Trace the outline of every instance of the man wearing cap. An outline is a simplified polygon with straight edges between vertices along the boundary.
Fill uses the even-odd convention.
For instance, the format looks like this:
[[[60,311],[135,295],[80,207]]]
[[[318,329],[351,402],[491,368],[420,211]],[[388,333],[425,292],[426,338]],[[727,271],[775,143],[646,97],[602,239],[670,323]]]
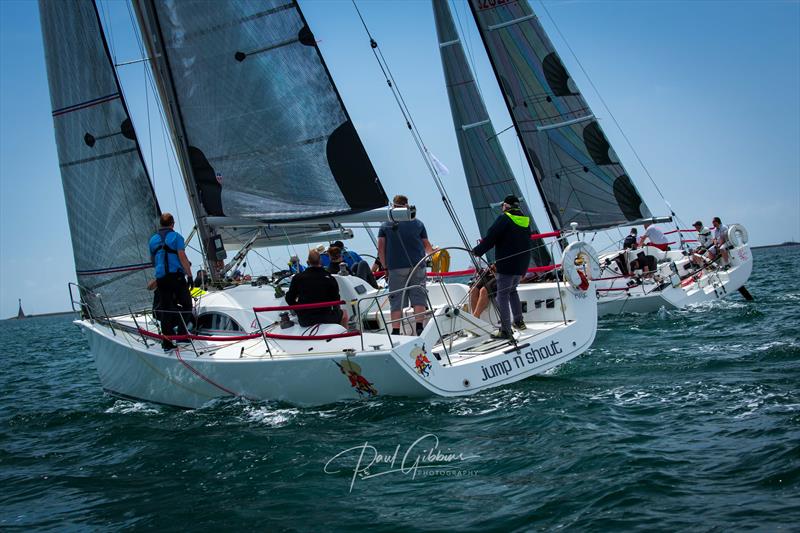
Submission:
[[[520,208],[520,200],[515,196],[509,195],[504,200],[501,206],[502,213],[488,230],[486,235],[472,251],[477,256],[481,256],[494,247],[496,260],[496,299],[501,325],[499,331],[491,336],[495,338],[513,339],[512,328],[512,315],[514,327],[521,330],[526,328],[523,318],[522,307],[517,288],[523,275],[527,272],[532,244],[530,238],[530,218],[524,215]]]
[[[698,247],[692,250],[690,258],[693,264],[694,264],[701,268],[705,263],[703,256],[713,245],[713,237],[710,229],[704,227],[702,222],[698,220],[692,225],[697,231],[697,237]]]

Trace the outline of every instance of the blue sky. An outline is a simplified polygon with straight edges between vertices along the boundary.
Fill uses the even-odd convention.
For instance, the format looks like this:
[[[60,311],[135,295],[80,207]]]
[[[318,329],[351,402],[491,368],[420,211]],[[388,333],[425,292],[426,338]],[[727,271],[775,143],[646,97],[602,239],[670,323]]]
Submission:
[[[683,1],[548,1],[548,10],[679,217],[686,222],[720,215],[724,221],[745,223],[754,245],[800,239],[800,1]],[[37,7],[34,1],[0,1],[0,317],[14,315],[19,297],[30,314],[69,309],[66,282],[74,279],[74,267],[55,147]],[[457,238],[369,48],[367,39],[349,0],[299,0],[367,150],[389,195],[402,192],[410,196],[436,245],[457,245]],[[444,180],[470,237],[478,237],[467,194],[443,80],[430,2],[426,1],[360,1],[359,5],[390,66],[429,148],[452,171]],[[152,95],[144,84],[143,64],[120,67],[120,75],[162,208],[177,213],[184,235],[193,225],[173,159],[165,150],[163,135]],[[533,6],[646,201],[656,214],[668,211],[537,0]],[[460,0],[452,2],[460,18],[486,102],[498,132],[511,123],[466,5]],[[98,2],[117,63],[139,58],[126,6],[118,0]],[[512,130],[500,136],[509,159],[542,228],[548,225]],[[285,262],[287,248],[260,252],[277,263]],[[356,250],[375,253],[364,234],[352,242]],[[252,253],[248,266],[258,273],[270,267]]]

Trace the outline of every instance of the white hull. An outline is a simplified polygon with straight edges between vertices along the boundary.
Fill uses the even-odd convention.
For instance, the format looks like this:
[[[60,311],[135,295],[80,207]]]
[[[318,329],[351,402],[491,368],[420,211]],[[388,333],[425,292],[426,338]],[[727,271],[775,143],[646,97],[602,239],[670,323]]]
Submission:
[[[378,396],[403,396],[410,397],[471,395],[484,389],[505,385],[547,371],[583,353],[592,344],[596,330],[596,306],[593,287],[585,292],[559,284],[520,285],[520,295],[528,308],[525,318],[529,329],[517,335],[516,346],[505,341],[491,341],[488,336],[490,325],[463,312],[455,312],[446,302],[432,303],[436,313],[420,336],[392,336],[395,346],[390,346],[389,336],[383,331],[364,333],[360,336],[328,340],[269,340],[269,350],[263,338],[234,342],[196,341],[165,353],[157,341],[148,341],[121,319],[114,331],[105,323],[83,320],[76,322],[87,334],[103,388],[114,395],[188,408],[198,407],[216,398],[238,396],[259,400],[281,401],[299,405],[313,405]],[[464,285],[448,285],[446,289],[430,286],[430,293],[466,294]],[[342,332],[341,326],[328,324],[321,327],[319,334]],[[446,339],[446,347],[441,343],[439,334],[460,333]],[[296,327],[275,332],[296,334],[303,330]],[[545,302],[554,299],[556,304],[548,308]]]
[[[660,252],[651,250],[647,253],[659,253],[658,278],[663,281],[646,280],[643,284],[630,288],[626,288],[631,278],[625,277],[603,281],[603,277],[614,277],[620,274],[613,262],[601,272],[601,278],[597,281],[598,299],[598,316],[602,316],[626,313],[648,313],[657,311],[662,308],[669,309],[679,309],[723,298],[744,286],[751,274],[753,266],[752,254],[747,244],[730,249],[730,268],[726,270],[705,270],[694,276],[688,277],[689,272],[685,267],[690,261],[679,251]],[[676,278],[669,263],[674,263],[683,280]],[[607,257],[612,258],[621,252],[615,252],[601,257],[601,265]]]

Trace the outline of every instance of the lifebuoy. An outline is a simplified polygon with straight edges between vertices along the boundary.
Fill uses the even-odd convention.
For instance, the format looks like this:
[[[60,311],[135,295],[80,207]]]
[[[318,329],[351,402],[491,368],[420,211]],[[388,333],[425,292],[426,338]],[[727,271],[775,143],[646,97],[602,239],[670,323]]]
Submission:
[[[733,224],[728,227],[727,237],[727,241],[732,247],[736,248],[747,244],[749,240],[749,236],[745,227],[740,224]]]
[[[590,280],[599,278],[600,274],[600,267],[596,252],[590,245],[584,242],[578,241],[572,243],[565,249],[562,260],[562,266],[565,280],[573,287],[582,291],[587,291],[590,285]]]

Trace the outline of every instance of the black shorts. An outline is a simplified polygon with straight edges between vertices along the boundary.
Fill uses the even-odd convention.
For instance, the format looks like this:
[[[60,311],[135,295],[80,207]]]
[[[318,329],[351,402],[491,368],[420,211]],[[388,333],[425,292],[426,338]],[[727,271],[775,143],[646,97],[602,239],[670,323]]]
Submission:
[[[490,297],[494,297],[497,293],[497,286],[496,276],[493,274],[485,274],[480,276],[474,286],[475,289],[479,290],[485,287],[489,293]]]

